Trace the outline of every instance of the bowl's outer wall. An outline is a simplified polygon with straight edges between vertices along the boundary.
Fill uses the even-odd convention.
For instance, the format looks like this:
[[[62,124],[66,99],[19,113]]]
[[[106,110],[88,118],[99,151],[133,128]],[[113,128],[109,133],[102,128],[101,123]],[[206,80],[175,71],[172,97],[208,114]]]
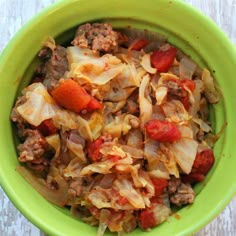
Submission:
[[[228,124],[224,134],[214,149],[217,160],[215,165],[204,184],[196,187],[196,192],[202,191],[196,198],[195,203],[190,207],[186,207],[177,212],[182,219],[178,220],[174,217],[170,217],[169,221],[153,229],[148,235],[188,235],[197,231],[206,224],[223,209],[236,192],[236,180],[234,170],[236,163],[235,154],[236,150],[233,145],[235,129],[233,109],[236,87],[234,71],[236,67],[236,53],[234,47],[222,32],[218,29],[216,25],[197,11],[181,1],[151,0],[142,1],[128,0],[115,0],[111,1],[101,0],[73,0],[69,1],[60,1],[42,12],[24,27],[13,39],[3,53],[0,60],[0,76],[1,80],[0,95],[1,118],[0,129],[0,180],[2,186],[11,200],[22,213],[36,225],[49,235],[95,235],[96,229],[85,224],[71,217],[68,212],[49,203],[40,196],[18,173],[15,169],[18,164],[16,151],[13,139],[12,127],[9,117],[18,89],[28,83],[31,69],[27,71],[27,67],[33,61],[47,35],[55,37],[81,23],[104,19],[117,27],[123,27],[129,25],[161,32],[168,36],[169,41],[182,49],[185,53],[189,54],[202,66],[207,66],[214,74],[223,95],[222,101],[214,107],[212,119],[217,121],[214,125],[215,130],[219,131],[224,121]],[[143,231],[137,230],[130,235],[142,235]]]

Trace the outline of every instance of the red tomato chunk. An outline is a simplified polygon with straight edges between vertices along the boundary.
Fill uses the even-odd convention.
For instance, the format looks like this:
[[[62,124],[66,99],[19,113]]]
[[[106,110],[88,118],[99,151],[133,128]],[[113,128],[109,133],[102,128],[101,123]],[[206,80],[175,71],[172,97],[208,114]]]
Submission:
[[[188,79],[185,79],[181,80],[181,81],[184,87],[185,85],[189,90],[193,92],[196,86],[193,80]]]
[[[138,39],[131,45],[130,49],[133,50],[140,50],[149,44],[149,41],[146,39]]]
[[[88,155],[92,162],[96,162],[100,160],[102,157],[100,151],[101,147],[104,142],[104,139],[101,137],[98,138],[98,139],[93,142],[89,144],[88,145]]]
[[[152,179],[153,185],[154,183],[155,193],[155,197],[158,197],[159,196],[163,193],[165,189],[168,185],[168,181],[166,179],[158,178],[154,178],[156,179]]]
[[[191,173],[182,177],[183,182],[187,183],[191,183],[191,184],[203,181],[205,178],[205,177],[212,167],[214,163],[215,158],[214,157],[213,150],[209,149],[205,150],[204,150],[197,154],[193,165]]]
[[[214,163],[214,157],[213,150],[211,149],[206,149],[208,150],[204,150],[197,154],[197,155],[194,162],[192,170],[193,173],[199,173],[205,175],[207,174],[213,165]]]
[[[152,55],[151,56],[151,64],[160,72],[167,72],[170,67],[173,63],[177,52],[177,49],[173,47],[172,47],[165,51],[157,50],[153,51]]]
[[[52,135],[57,133],[57,129],[54,124],[52,120],[53,119],[46,119],[48,120],[44,120],[37,128],[42,135],[46,137],[47,136]]]
[[[151,120],[147,123],[146,123],[144,127],[145,127],[147,134],[149,137],[160,142],[173,142],[178,140],[181,138],[181,134],[179,130],[175,124],[171,122],[165,121],[157,120],[153,119],[155,120]]]
[[[154,214],[151,208],[147,208],[149,209],[142,210],[141,214],[140,215],[140,223],[142,228],[145,229],[151,228],[155,226],[156,225],[156,221],[154,215]]]

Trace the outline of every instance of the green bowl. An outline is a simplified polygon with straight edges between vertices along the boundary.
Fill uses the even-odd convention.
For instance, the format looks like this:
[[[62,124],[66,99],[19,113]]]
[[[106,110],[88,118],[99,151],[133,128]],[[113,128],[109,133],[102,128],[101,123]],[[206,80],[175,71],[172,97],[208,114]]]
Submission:
[[[236,177],[235,173],[236,159],[236,150],[233,145],[236,131],[234,109],[234,102],[236,87],[235,75],[236,61],[236,52],[234,47],[225,35],[219,30],[215,24],[196,10],[181,1],[153,0],[138,1],[134,0],[89,0],[72,0],[70,1],[59,1],[35,17],[32,21],[25,25],[9,44],[0,58],[0,77],[1,81],[0,92],[1,121],[0,126],[0,178],[1,184],[10,199],[22,213],[34,224],[47,234],[68,236],[79,235],[96,235],[96,227],[91,227],[70,216],[68,210],[57,207],[49,203],[34,190],[20,175],[16,170],[18,164],[15,143],[15,137],[9,117],[14,102],[19,90],[28,83],[33,72],[33,67],[37,63],[36,56],[46,36],[57,37],[57,42],[62,43],[68,41],[72,36],[72,30],[80,23],[95,21],[106,21],[119,28],[129,25],[138,28],[144,28],[159,32],[167,36],[169,41],[191,56],[201,66],[207,67],[213,73],[222,93],[222,101],[213,107],[211,117],[216,133],[226,121],[227,127],[224,133],[215,146],[214,150],[216,158],[216,162],[205,182],[196,186],[194,190],[198,194],[193,205],[185,207],[178,211],[179,219],[172,216],[168,221],[155,228],[150,233],[145,233],[138,229],[130,235],[188,235],[198,231],[222,211],[236,192]]]

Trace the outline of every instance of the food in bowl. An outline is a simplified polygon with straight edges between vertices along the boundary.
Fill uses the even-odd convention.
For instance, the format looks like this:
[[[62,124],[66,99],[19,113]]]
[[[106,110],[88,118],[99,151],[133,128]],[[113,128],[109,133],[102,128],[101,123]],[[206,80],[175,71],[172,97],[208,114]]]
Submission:
[[[131,232],[138,226],[144,230],[148,230],[168,219],[172,212],[171,205],[181,207],[187,204],[193,204],[195,195],[191,185],[203,181],[214,163],[213,145],[220,135],[213,135],[209,118],[209,104],[219,102],[219,95],[215,87],[213,78],[207,69],[200,69],[196,63],[174,46],[168,43],[165,37],[145,30],[141,31],[129,28],[120,31],[112,29],[111,25],[104,23],[89,23],[79,26],[71,45],[57,45],[53,39],[49,37],[38,55],[42,63],[35,69],[35,75],[30,85],[23,89],[22,94],[17,100],[10,116],[17,127],[17,132],[21,142],[18,146],[19,160],[23,165],[18,167],[18,171],[49,201],[61,207],[69,207],[73,215],[77,215],[83,221],[92,225],[99,225],[98,235],[103,235],[107,227],[111,232]]]

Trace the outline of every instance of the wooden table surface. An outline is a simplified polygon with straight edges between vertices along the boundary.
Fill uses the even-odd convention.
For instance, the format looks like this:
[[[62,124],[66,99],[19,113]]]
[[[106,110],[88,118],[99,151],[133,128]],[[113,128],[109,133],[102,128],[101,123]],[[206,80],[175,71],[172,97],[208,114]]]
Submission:
[[[0,0],[0,53],[7,43],[21,26],[35,15],[39,11],[49,5],[57,1],[55,0]],[[206,15],[213,19],[216,23],[226,34],[236,46],[236,0],[186,0],[187,3],[191,4],[202,11]],[[27,220],[13,205],[9,200],[0,187],[0,236],[44,236],[45,234]],[[194,235],[196,236],[236,236],[236,198],[235,196],[221,214],[199,232]]]

